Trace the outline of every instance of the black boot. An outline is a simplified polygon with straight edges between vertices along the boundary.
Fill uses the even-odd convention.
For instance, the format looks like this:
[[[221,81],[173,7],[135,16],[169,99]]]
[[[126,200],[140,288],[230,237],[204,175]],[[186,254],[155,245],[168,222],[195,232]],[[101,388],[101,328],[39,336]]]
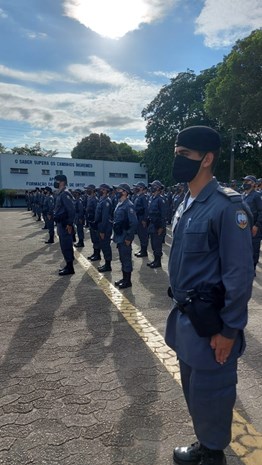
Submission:
[[[100,249],[95,249],[94,247],[94,253],[90,256],[87,257],[88,260],[92,261],[96,261],[101,260]]]
[[[50,236],[48,240],[44,242],[47,244],[51,244],[54,243],[54,237]]]
[[[155,263],[155,260],[151,261],[153,262],[149,262],[148,261],[147,266],[150,267]]]
[[[77,242],[79,243],[74,244],[74,247],[78,248],[82,247],[80,248],[84,247],[84,242],[82,241]]]
[[[104,265],[98,267],[98,271],[101,272],[113,271],[112,270],[111,265],[111,261],[108,261],[106,260]]]
[[[176,447],[173,452],[173,460],[175,464],[188,465],[194,465],[194,464],[198,465],[201,458],[201,454],[202,448],[201,444],[198,442],[196,442],[190,446],[182,447]]]
[[[101,260],[100,249],[94,249],[94,253],[92,257],[89,259],[92,261],[99,261]]]
[[[124,276],[122,283],[120,283],[118,287],[120,288],[118,289],[123,289],[128,288],[132,286],[131,279],[131,272],[123,272],[123,276]]]
[[[201,455],[201,459],[198,465],[226,465],[227,463],[225,455],[223,451],[224,450],[212,450],[208,449],[203,446],[201,447],[203,447]]]
[[[159,257],[155,257],[155,259],[153,263],[149,264],[149,267],[152,268],[156,268],[161,267],[161,258]]]
[[[148,255],[146,247],[142,247],[140,251],[137,253],[135,253],[135,256],[138,257],[142,258],[143,257],[147,257]]]
[[[75,273],[73,265],[73,262],[67,262],[67,264],[65,268],[60,271],[59,270],[59,275],[61,276],[74,274]]]
[[[211,450],[207,448],[198,442],[197,442],[187,447],[178,447],[174,449],[173,456],[173,460],[175,464],[184,465],[226,465],[226,458],[224,452],[221,450]]]
[[[115,280],[115,284],[114,282],[115,286],[119,286],[120,284],[124,282],[124,276],[125,278],[124,273],[123,271],[122,276],[123,274],[123,278],[116,281]]]

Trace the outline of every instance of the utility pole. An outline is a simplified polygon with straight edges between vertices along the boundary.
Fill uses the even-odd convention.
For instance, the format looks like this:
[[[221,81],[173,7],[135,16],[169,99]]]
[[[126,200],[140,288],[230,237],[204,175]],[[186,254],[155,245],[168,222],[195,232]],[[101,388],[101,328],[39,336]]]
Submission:
[[[231,128],[231,135],[230,152],[230,177],[229,181],[233,180],[234,178],[234,166],[235,156],[234,152],[235,148],[235,129],[233,128]]]

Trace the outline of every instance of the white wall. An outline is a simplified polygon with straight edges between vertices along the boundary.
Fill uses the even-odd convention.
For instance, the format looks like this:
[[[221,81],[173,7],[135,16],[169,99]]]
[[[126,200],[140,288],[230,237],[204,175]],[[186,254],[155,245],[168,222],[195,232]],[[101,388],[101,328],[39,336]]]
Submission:
[[[20,156],[8,154],[0,154],[0,189],[7,189],[28,190],[35,189],[35,187],[53,186],[54,179],[57,169],[68,177],[68,188],[82,188],[89,184],[93,184],[97,186],[102,183],[106,183],[112,186],[123,182],[127,183],[131,186],[141,180],[147,184],[148,181],[146,169],[138,163],[116,162],[53,157]],[[75,172],[88,173],[92,175],[76,175]],[[43,174],[43,170],[49,171],[49,174]],[[125,175],[125,177],[117,176],[117,174]],[[23,170],[27,170],[26,174]]]

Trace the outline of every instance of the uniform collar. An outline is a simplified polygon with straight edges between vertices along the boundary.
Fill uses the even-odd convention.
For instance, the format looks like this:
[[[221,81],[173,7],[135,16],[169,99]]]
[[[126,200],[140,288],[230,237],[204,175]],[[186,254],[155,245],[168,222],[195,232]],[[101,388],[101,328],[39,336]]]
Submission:
[[[208,183],[200,192],[194,200],[194,202],[204,202],[209,196],[213,194],[214,190],[215,192],[219,185],[219,184],[216,178],[214,176],[213,179],[210,181]],[[190,190],[186,195],[186,201],[190,196]]]

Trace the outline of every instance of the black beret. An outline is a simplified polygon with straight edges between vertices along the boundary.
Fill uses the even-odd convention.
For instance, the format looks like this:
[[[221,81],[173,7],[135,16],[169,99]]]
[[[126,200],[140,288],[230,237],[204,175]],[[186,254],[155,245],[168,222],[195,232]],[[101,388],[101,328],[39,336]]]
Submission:
[[[221,141],[219,133],[215,130],[209,127],[205,126],[192,126],[182,130],[178,135],[176,141],[176,146],[182,146],[192,150],[203,151],[216,150],[221,147]]]
[[[56,175],[54,179],[59,182],[65,182],[67,185],[67,177],[65,175],[61,174],[60,175]]]

